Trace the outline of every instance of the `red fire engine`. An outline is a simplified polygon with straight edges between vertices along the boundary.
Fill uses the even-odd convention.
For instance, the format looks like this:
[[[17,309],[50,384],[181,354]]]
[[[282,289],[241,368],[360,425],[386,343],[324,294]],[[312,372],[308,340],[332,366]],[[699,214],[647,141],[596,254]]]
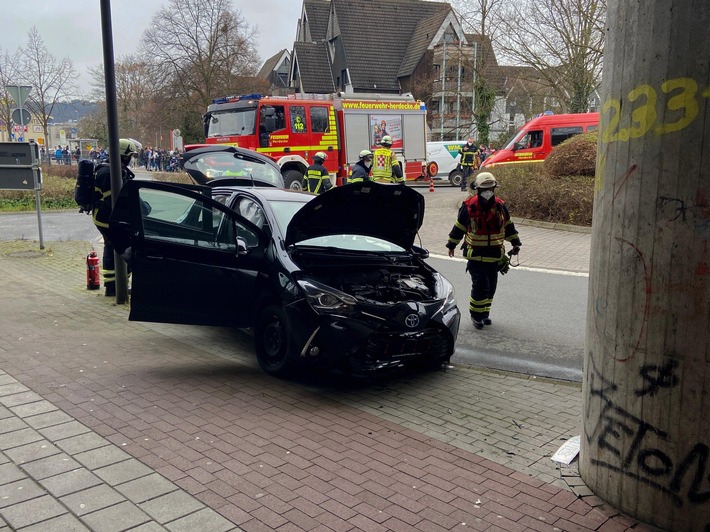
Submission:
[[[275,97],[252,94],[215,99],[203,116],[206,144],[226,144],[250,149],[272,157],[280,167],[287,188],[300,189],[305,171],[315,153],[321,151],[329,155],[324,164],[337,184],[342,184],[363,149],[376,149],[382,136],[389,135],[393,140],[392,148],[401,162],[408,180],[415,180],[422,175],[422,165],[426,159],[426,106],[410,96],[388,95],[387,100],[370,95],[338,95],[314,95]]]

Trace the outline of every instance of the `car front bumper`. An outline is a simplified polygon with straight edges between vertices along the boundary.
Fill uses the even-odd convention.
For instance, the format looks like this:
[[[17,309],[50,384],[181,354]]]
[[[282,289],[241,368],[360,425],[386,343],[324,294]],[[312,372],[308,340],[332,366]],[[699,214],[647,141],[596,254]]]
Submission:
[[[392,305],[382,305],[373,310],[380,312],[360,312],[355,316],[336,316],[316,313],[304,299],[285,308],[300,361],[324,368],[341,367],[355,373],[365,374],[410,365],[423,364],[431,366],[448,361],[453,354],[460,321],[460,312],[456,306],[443,310],[441,302],[423,303],[400,303]],[[412,322],[418,319],[418,325],[413,327]]]

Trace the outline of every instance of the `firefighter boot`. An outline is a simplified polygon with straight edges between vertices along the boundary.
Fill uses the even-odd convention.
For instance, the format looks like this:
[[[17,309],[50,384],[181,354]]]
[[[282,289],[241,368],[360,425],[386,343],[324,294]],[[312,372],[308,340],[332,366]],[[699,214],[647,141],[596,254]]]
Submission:
[[[105,290],[105,296],[108,297],[114,297],[116,296],[116,292],[115,281],[111,282],[108,282],[104,284]]]

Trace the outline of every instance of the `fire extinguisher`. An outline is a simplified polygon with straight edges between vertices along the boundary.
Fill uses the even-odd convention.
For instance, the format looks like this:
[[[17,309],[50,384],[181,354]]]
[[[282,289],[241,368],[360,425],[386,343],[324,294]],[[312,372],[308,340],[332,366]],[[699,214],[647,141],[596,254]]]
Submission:
[[[87,276],[87,289],[92,290],[100,289],[99,257],[93,249],[87,256],[86,260]]]

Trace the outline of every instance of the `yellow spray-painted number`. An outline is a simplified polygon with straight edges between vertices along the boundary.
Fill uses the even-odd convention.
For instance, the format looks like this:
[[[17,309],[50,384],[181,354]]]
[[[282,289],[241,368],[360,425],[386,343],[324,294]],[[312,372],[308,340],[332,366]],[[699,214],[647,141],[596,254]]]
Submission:
[[[657,105],[658,100],[657,91],[648,84],[642,84],[630,91],[627,96],[628,100],[633,103],[640,102],[631,110],[631,126],[627,128],[620,128],[622,102],[617,99],[610,99],[604,102],[601,109],[602,114],[609,113],[609,118],[602,132],[602,142],[607,143],[619,141],[624,142],[634,138],[642,137],[650,131],[661,135],[681,130],[691,124],[697,117],[699,113],[698,92],[698,84],[694,79],[685,77],[668,80],[662,83],[660,91],[669,96],[665,104],[669,111],[682,111],[680,116],[676,121],[655,124],[658,118]],[[699,95],[705,98],[710,98],[710,86]]]

